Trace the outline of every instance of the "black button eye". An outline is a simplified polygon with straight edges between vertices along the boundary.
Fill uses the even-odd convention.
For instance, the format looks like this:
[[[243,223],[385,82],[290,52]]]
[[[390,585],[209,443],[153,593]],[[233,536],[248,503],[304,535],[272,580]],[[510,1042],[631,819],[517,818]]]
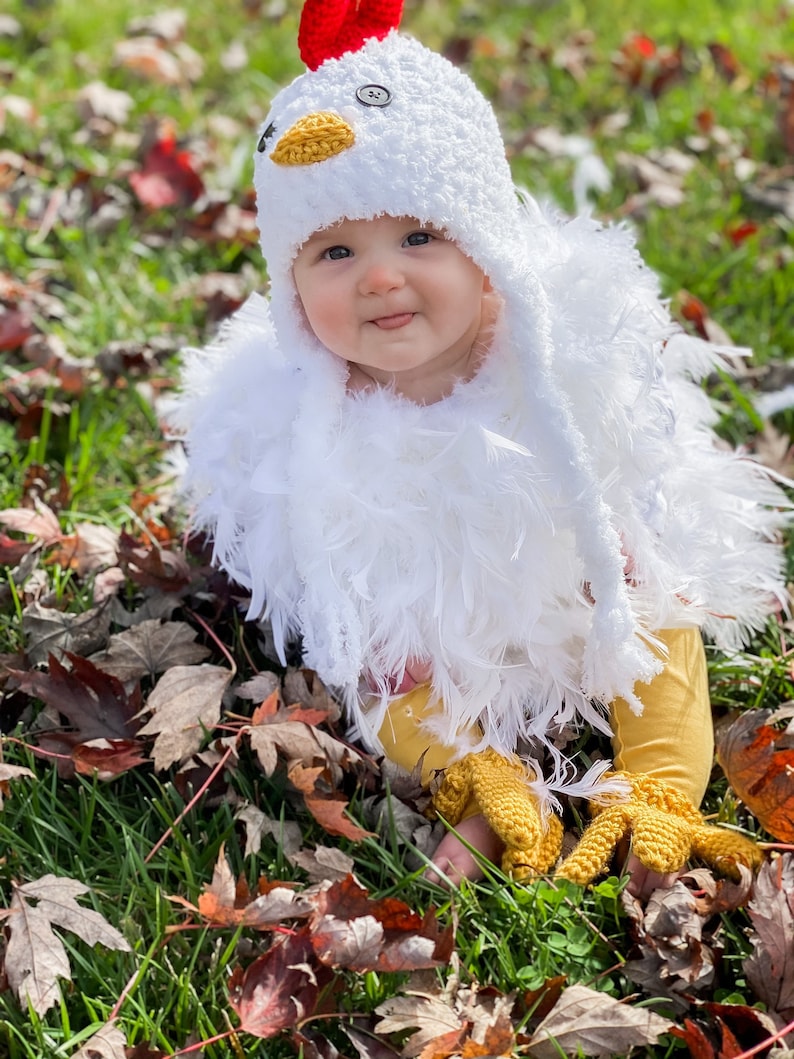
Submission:
[[[372,107],[383,107],[388,106],[392,98],[392,94],[388,89],[383,86],[375,84],[368,84],[359,87],[356,91],[356,97],[359,102],[365,106]]]
[[[267,143],[272,137],[275,132],[275,125],[272,121],[263,132],[257,144],[257,152],[262,153],[265,151]]]

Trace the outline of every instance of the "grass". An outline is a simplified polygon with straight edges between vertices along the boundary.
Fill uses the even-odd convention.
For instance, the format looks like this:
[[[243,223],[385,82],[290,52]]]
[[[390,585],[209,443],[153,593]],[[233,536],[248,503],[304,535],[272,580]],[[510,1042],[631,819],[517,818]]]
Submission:
[[[103,6],[68,0],[10,0],[5,9],[20,22],[19,36],[0,39],[0,72],[6,92],[31,102],[33,118],[4,110],[4,144],[27,162],[0,190],[0,270],[60,301],[59,315],[51,316],[45,299],[35,303],[36,322],[92,370],[79,396],[37,376],[18,350],[0,350],[0,386],[13,379],[23,402],[41,401],[42,415],[29,431],[12,409],[0,407],[0,509],[41,497],[58,509],[65,532],[84,518],[116,527],[136,525],[135,491],[162,494],[163,443],[152,398],[176,373],[173,355],[148,373],[111,382],[94,368],[95,357],[112,342],[202,343],[216,327],[205,303],[190,293],[190,281],[216,269],[266,282],[258,250],[244,239],[208,240],[195,230],[190,209],[145,210],[135,201],[126,176],[140,162],[140,134],[157,121],[171,121],[181,142],[205,161],[203,176],[212,193],[242,203],[248,186],[254,135],[274,91],[301,70],[295,46],[297,4],[251,3],[222,9],[186,0],[186,40],[205,62],[200,78],[172,87],[141,79],[113,62],[112,51],[131,18],[158,12],[158,4],[125,0]],[[758,364],[785,362],[794,352],[794,239],[791,220],[753,202],[747,187],[791,163],[780,133],[774,75],[777,62],[794,49],[794,22],[778,0],[628,3],[496,3],[491,0],[408,0],[404,25],[431,46],[462,56],[499,111],[518,181],[570,208],[574,159],[546,155],[523,135],[541,125],[588,137],[615,179],[594,203],[598,215],[619,220],[637,185],[619,158],[674,147],[692,158],[681,205],[667,210],[652,201],[629,220],[673,305],[684,289],[699,298],[736,343],[755,346]],[[54,769],[7,741],[4,761],[33,768],[37,779],[16,781],[0,817],[0,894],[7,905],[14,884],[52,873],[85,881],[93,907],[124,932],[134,952],[111,953],[64,934],[73,972],[61,1005],[42,1018],[20,1008],[10,991],[0,992],[0,1055],[5,1059],[65,1059],[106,1020],[127,987],[119,1019],[129,1043],[169,1051],[225,1029],[229,967],[250,958],[261,939],[228,932],[174,931],[184,918],[168,894],[194,901],[209,882],[221,846],[252,887],[259,877],[290,879],[296,872],[270,838],[256,859],[243,860],[231,801],[203,805],[189,813],[148,863],[145,856],[185,807],[172,779],[139,769],[106,784],[94,779],[59,780]],[[378,896],[393,895],[421,909],[433,901],[458,922],[458,949],[464,973],[504,991],[533,989],[559,973],[619,996],[633,990],[622,970],[629,944],[613,878],[585,894],[545,884],[516,889],[498,874],[451,897],[420,881],[408,847],[392,832],[349,849],[361,880]],[[710,673],[716,711],[775,705],[794,697],[791,675],[773,629],[740,661],[713,658]],[[614,59],[630,34],[644,34],[663,50],[683,46],[681,77],[657,98],[649,88],[650,69],[631,90]],[[107,134],[91,135],[74,104],[77,91],[96,78],[133,97],[127,123]],[[713,997],[751,1002],[739,966],[748,945],[742,918],[735,913],[722,923],[725,974]],[[350,975],[345,1000],[348,1011],[369,1012],[404,985],[402,976]],[[280,789],[243,766],[230,777],[235,795],[278,814],[296,815]],[[54,604],[76,612],[92,606],[92,585],[52,565],[44,569]],[[0,585],[0,654],[22,648],[20,584]],[[274,1059],[294,1053],[288,1044],[245,1039],[206,1047],[207,1059],[233,1054]],[[755,427],[744,390],[725,390],[727,430],[752,445]],[[723,785],[715,779],[706,807],[727,822],[745,822]],[[726,80],[709,45],[722,44],[737,58],[739,74]],[[229,74],[221,58],[239,40],[248,49],[248,66]],[[561,62],[563,44],[581,48],[582,73],[575,76]],[[102,231],[93,222],[99,204],[117,203],[117,220]],[[708,124],[727,131],[693,151],[691,141]],[[304,814],[297,814],[307,843],[328,840]],[[736,244],[729,233],[750,220],[757,233]],[[60,215],[46,213],[55,196],[63,196]],[[744,176],[738,158],[757,166],[753,176]],[[670,1054],[682,1045],[667,1043],[653,1053]]]

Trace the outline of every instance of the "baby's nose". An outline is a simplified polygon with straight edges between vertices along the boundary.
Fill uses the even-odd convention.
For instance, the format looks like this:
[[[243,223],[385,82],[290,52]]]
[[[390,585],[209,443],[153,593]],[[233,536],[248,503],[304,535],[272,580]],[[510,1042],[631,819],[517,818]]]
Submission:
[[[387,259],[381,258],[367,264],[363,272],[361,280],[361,289],[366,293],[380,293],[399,288],[404,285],[405,279],[402,270]]]

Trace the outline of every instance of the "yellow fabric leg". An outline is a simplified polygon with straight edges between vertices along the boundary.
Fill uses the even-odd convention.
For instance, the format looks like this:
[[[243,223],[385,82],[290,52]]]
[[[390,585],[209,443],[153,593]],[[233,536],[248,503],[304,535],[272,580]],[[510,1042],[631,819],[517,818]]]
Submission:
[[[616,699],[611,706],[615,768],[633,774],[642,774],[664,781],[685,795],[697,807],[700,803],[707,788],[713,762],[714,742],[705,653],[699,628],[666,629],[657,634],[669,651],[664,670],[649,683],[636,685],[635,692],[644,707],[642,715],[637,717],[623,699]]]
[[[391,702],[379,736],[384,749],[385,756],[409,772],[413,771],[423,753],[422,782],[427,785],[436,770],[444,769],[460,754],[452,747],[442,745],[429,734],[422,722],[435,714],[441,714],[440,703],[431,703],[431,687],[427,682],[418,685],[409,692]]]

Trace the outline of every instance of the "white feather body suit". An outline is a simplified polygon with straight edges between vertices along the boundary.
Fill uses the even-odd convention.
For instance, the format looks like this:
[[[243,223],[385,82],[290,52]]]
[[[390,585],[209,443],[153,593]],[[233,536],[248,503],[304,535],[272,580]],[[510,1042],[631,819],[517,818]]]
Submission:
[[[314,112],[341,114],[355,132],[354,146],[318,164],[284,168],[263,152],[256,158],[262,241],[271,274],[271,301],[254,295],[228,326],[217,345],[191,354],[177,421],[185,433],[190,461],[185,486],[194,508],[194,524],[213,535],[216,561],[252,593],[249,617],[270,619],[278,646],[300,632],[306,663],[343,695],[354,728],[373,749],[388,701],[364,711],[358,688],[365,672],[383,690],[413,655],[429,660],[443,712],[434,722],[438,739],[455,746],[459,731],[479,724],[483,743],[509,753],[521,740],[549,746],[559,725],[585,723],[607,729],[603,706],[619,694],[640,709],[633,686],[654,676],[662,664],[649,647],[655,631],[675,625],[699,625],[725,647],[735,646],[785,600],[779,532],[788,519],[785,497],[761,466],[720,446],[712,431],[713,411],[698,382],[718,358],[713,348],[682,335],[659,298],[656,278],[642,263],[627,232],[582,219],[566,220],[516,196],[493,113],[467,77],[416,43],[392,34],[300,77],[274,100],[263,140]],[[489,277],[503,304],[490,355],[476,377],[436,404],[420,407],[390,392],[346,393],[347,365],[324,348],[306,326],[291,276],[291,259],[308,234],[343,217],[364,218],[386,212],[440,225]],[[383,109],[355,108],[356,86],[386,85],[394,99]]]

